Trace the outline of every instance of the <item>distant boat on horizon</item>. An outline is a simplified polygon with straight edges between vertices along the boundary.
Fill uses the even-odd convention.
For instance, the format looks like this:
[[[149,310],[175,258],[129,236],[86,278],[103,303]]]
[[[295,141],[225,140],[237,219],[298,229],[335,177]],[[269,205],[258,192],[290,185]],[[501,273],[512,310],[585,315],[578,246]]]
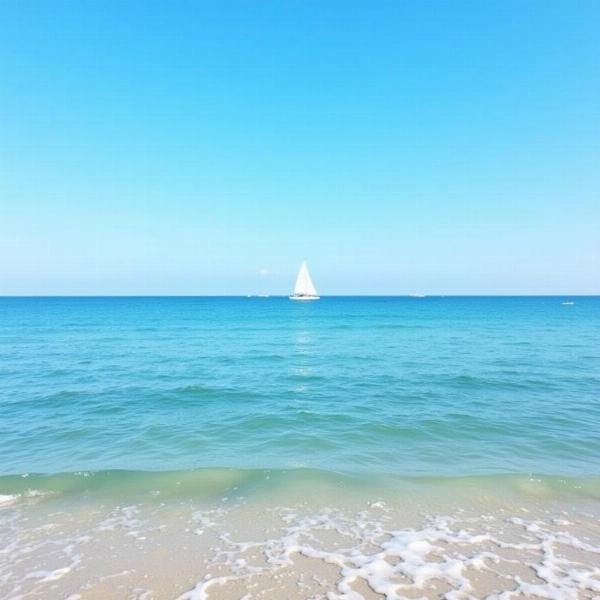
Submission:
[[[301,264],[296,281],[293,294],[289,296],[289,300],[309,301],[321,299],[320,298],[317,293],[309,272],[307,262],[305,259]]]

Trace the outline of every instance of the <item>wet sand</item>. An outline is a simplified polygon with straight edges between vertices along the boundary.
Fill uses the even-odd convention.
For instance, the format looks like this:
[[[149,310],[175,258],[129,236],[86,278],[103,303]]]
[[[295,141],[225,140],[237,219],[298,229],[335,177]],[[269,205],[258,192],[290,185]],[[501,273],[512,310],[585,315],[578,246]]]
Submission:
[[[0,507],[0,598],[67,598],[71,600],[101,600],[118,599],[245,600],[316,599],[485,598],[506,600],[510,598],[592,599],[600,596],[600,510],[595,497],[566,498],[544,493],[475,494],[468,486],[460,489],[434,486],[425,494],[420,491],[367,490],[348,495],[346,489],[332,484],[266,492],[247,497],[232,487],[230,496],[198,499],[190,496],[164,498],[160,491],[117,501],[115,497],[32,495],[5,497]]]

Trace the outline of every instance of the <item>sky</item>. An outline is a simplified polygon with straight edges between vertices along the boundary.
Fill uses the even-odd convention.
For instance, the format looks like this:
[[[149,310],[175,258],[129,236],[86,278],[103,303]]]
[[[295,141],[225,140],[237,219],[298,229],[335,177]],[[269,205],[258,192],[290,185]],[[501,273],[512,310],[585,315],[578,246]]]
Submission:
[[[306,257],[320,294],[600,294],[600,1],[468,1],[254,1],[1,0],[0,5],[0,295],[283,294],[290,292],[301,260]]]

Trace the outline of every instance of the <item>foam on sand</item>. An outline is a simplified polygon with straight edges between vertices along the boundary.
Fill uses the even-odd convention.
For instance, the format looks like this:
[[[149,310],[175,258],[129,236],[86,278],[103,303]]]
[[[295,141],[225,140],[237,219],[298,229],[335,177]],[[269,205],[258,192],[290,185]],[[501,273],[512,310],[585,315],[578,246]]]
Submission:
[[[479,596],[484,590],[488,599],[506,600],[526,595],[555,600],[577,599],[582,592],[590,595],[600,593],[600,567],[564,559],[563,551],[574,550],[586,555],[591,563],[600,564],[600,546],[593,545],[566,531],[556,530],[556,523],[510,518],[500,521],[495,517],[464,518],[459,515],[429,517],[422,528],[398,529],[390,528],[365,511],[353,519],[338,511],[326,509],[316,515],[302,516],[291,510],[281,512],[287,526],[282,536],[258,542],[234,541],[225,533],[221,538],[225,547],[219,557],[221,570],[230,572],[226,575],[208,576],[191,590],[181,595],[178,600],[205,600],[222,597],[228,585],[241,581],[245,589],[250,588],[252,580],[268,573],[271,580],[294,566],[298,555],[335,566],[341,574],[327,594],[330,599],[365,600],[358,583],[366,584],[366,589],[389,599],[409,597],[433,597],[443,591],[448,600]],[[346,545],[327,550],[321,540],[331,531],[347,541]],[[247,558],[258,551],[267,562],[261,568]]]
[[[567,600],[600,598],[600,509],[595,495],[571,496],[512,493],[503,498],[486,493],[474,494],[471,486],[439,483],[402,494],[399,489],[364,488],[361,495],[335,477],[326,484],[300,478],[304,495],[287,479],[287,486],[261,487],[251,496],[234,477],[227,492],[214,485],[212,498],[153,494],[154,485],[144,487],[145,492],[124,498],[87,494],[6,494],[0,508],[0,598],[28,597],[132,598],[196,600],[280,599],[367,600],[409,598],[425,598],[510,600],[521,596]]]

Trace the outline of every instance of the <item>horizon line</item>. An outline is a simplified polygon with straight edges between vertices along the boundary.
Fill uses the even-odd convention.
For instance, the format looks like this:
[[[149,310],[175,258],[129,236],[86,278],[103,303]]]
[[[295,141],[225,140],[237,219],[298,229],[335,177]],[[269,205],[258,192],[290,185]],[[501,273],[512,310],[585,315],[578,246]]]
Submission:
[[[524,293],[493,293],[487,294],[475,293],[457,294],[453,293],[445,294],[438,293],[426,294],[407,293],[401,294],[338,294],[320,295],[320,299],[329,298],[411,298],[415,299],[436,298],[494,298],[498,297],[515,298],[525,298],[529,297],[546,298],[558,297],[589,298],[600,297],[600,292],[596,293]],[[258,298],[262,299],[275,298],[288,298],[289,294],[284,294],[0,294],[0,299],[21,298]]]

